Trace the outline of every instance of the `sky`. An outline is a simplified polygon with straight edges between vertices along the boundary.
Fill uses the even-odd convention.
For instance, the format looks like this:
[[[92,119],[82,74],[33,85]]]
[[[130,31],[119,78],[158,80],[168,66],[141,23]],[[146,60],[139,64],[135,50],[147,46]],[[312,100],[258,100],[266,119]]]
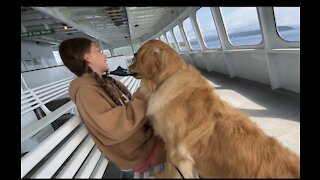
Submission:
[[[260,24],[259,26],[257,11],[256,7],[220,7],[221,15],[222,13],[222,18],[228,33],[238,32],[252,30],[260,29]],[[276,24],[279,26],[284,26],[284,25],[296,27],[300,27],[300,7],[276,7],[274,8],[276,19]],[[196,13],[196,18],[199,26],[201,30],[202,34],[217,34],[213,19],[211,14],[210,7],[201,7]],[[187,34],[194,30],[190,27],[184,29],[188,31]],[[194,36],[190,39],[195,38]]]
[[[288,8],[280,7],[275,7],[274,10],[275,15],[276,19],[276,24],[279,25],[285,25],[297,27],[298,25],[300,28],[300,7],[292,7]]]
[[[249,31],[260,29],[260,25],[258,20],[257,7],[219,7],[221,13],[222,19],[226,29],[228,36],[232,33],[240,32]],[[196,20],[199,27],[200,32],[205,42],[209,40],[211,42],[207,37],[218,37],[217,31],[210,7],[200,7],[196,12]],[[289,26],[300,29],[300,7],[274,7],[275,20],[276,26]],[[189,17],[184,19],[182,23],[182,27],[184,30],[189,41],[197,41],[196,35]],[[172,29],[178,42],[184,42],[180,33],[180,29],[177,25]],[[252,44],[258,43],[262,40],[262,36],[258,37],[258,33],[255,38],[251,37]],[[286,39],[290,39],[293,41],[297,41],[296,37],[301,36],[290,33]],[[236,41],[235,37],[230,36],[232,41]],[[170,42],[172,41],[169,36],[167,35]],[[213,46],[219,46],[217,43]],[[255,40],[258,42],[253,42]],[[235,38],[234,40],[231,38]],[[281,31],[280,34],[281,37]]]

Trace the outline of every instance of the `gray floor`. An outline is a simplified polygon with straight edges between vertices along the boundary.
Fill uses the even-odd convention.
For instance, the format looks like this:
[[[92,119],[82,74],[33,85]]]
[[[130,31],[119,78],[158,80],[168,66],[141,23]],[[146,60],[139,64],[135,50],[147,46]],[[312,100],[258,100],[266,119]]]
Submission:
[[[208,79],[213,87],[215,87],[216,93],[224,100],[240,110],[247,113],[256,124],[269,135],[276,138],[284,145],[300,156],[300,95],[295,93],[280,89],[281,90],[272,90],[269,86],[237,78],[230,78],[226,75],[213,72],[209,72],[201,71],[202,75]]]

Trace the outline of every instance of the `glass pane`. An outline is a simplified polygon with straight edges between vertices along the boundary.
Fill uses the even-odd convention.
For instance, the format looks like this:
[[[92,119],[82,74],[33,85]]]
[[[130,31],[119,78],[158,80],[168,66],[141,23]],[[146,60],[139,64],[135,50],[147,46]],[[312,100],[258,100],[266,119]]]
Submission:
[[[281,38],[288,41],[300,41],[300,7],[274,7],[274,11],[276,24],[277,30]]]
[[[185,32],[187,39],[188,40],[191,47],[191,49],[196,50],[200,50],[200,46],[197,38],[196,37],[192,24],[190,18],[187,18],[187,19],[183,21],[183,28]]]
[[[107,56],[107,57],[111,57],[111,53],[110,50],[103,50],[104,54],[108,55]]]
[[[169,30],[166,34],[167,38],[169,42],[169,45],[175,49],[178,50],[176,44],[172,35],[170,31]]]
[[[160,37],[160,41],[161,40],[164,42],[168,43],[165,37],[163,36],[165,35],[161,35]]]
[[[216,28],[211,11],[209,7],[202,7],[196,11],[196,18],[200,31],[202,37],[204,41],[205,46],[208,48],[221,48],[221,44],[220,41]]]
[[[112,51],[114,51],[114,55],[117,56],[122,56],[120,55],[128,56],[132,56],[133,54],[131,46],[126,46],[124,47],[116,48]]]
[[[59,51],[53,51],[53,56],[54,54],[55,60],[57,65],[64,65],[62,59],[61,59]]]
[[[134,47],[134,52],[137,52],[141,46],[141,44],[135,44]]]
[[[230,43],[236,46],[247,45],[256,45],[261,43],[262,39],[261,30],[258,18],[257,11],[255,7],[222,7],[220,8],[222,17]]]
[[[182,51],[187,51],[188,49],[183,39],[182,35],[178,26],[177,24],[173,29],[174,36],[175,36],[178,43],[179,49]]]

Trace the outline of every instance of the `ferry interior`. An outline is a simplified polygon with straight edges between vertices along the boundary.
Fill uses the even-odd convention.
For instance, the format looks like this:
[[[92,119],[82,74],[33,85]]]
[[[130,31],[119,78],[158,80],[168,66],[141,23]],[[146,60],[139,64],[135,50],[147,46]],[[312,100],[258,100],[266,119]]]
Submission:
[[[29,7],[23,6],[21,10],[21,178],[147,178],[161,168],[155,169],[150,172],[140,173],[127,173],[120,170],[100,152],[85,127],[74,103],[70,100],[68,92],[69,83],[77,76],[65,67],[60,57],[58,49],[61,42],[69,38],[84,37],[96,42],[108,57],[109,72],[116,70],[119,66],[123,69],[127,69],[132,62],[133,55],[147,40],[156,39],[166,42],[180,54],[184,61],[197,69],[208,81],[217,94],[225,101],[237,109],[248,114],[253,122],[268,135],[273,137],[300,157],[300,7],[159,7],[62,7]],[[131,76],[109,75],[125,84],[132,94],[139,88],[141,80]]]

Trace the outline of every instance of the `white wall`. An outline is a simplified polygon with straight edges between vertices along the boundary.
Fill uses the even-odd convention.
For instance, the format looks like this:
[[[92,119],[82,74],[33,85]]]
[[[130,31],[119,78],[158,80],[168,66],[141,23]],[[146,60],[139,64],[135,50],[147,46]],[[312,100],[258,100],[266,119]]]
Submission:
[[[240,50],[234,51],[229,51],[225,52],[225,56],[223,56],[223,53],[218,51],[212,50],[208,50],[204,52],[199,52],[187,53],[181,54],[184,59],[195,67],[199,69],[205,70],[209,72],[212,71],[230,75],[226,62],[229,62],[229,68],[232,72],[233,76],[242,78],[254,81],[265,84],[271,86],[271,81],[270,76],[274,77],[276,86],[275,85],[275,89],[282,88],[296,93],[300,93],[300,54],[299,50],[292,50],[288,52],[283,52],[273,51],[269,52],[267,57],[264,50],[258,49],[247,51],[238,49]]]

